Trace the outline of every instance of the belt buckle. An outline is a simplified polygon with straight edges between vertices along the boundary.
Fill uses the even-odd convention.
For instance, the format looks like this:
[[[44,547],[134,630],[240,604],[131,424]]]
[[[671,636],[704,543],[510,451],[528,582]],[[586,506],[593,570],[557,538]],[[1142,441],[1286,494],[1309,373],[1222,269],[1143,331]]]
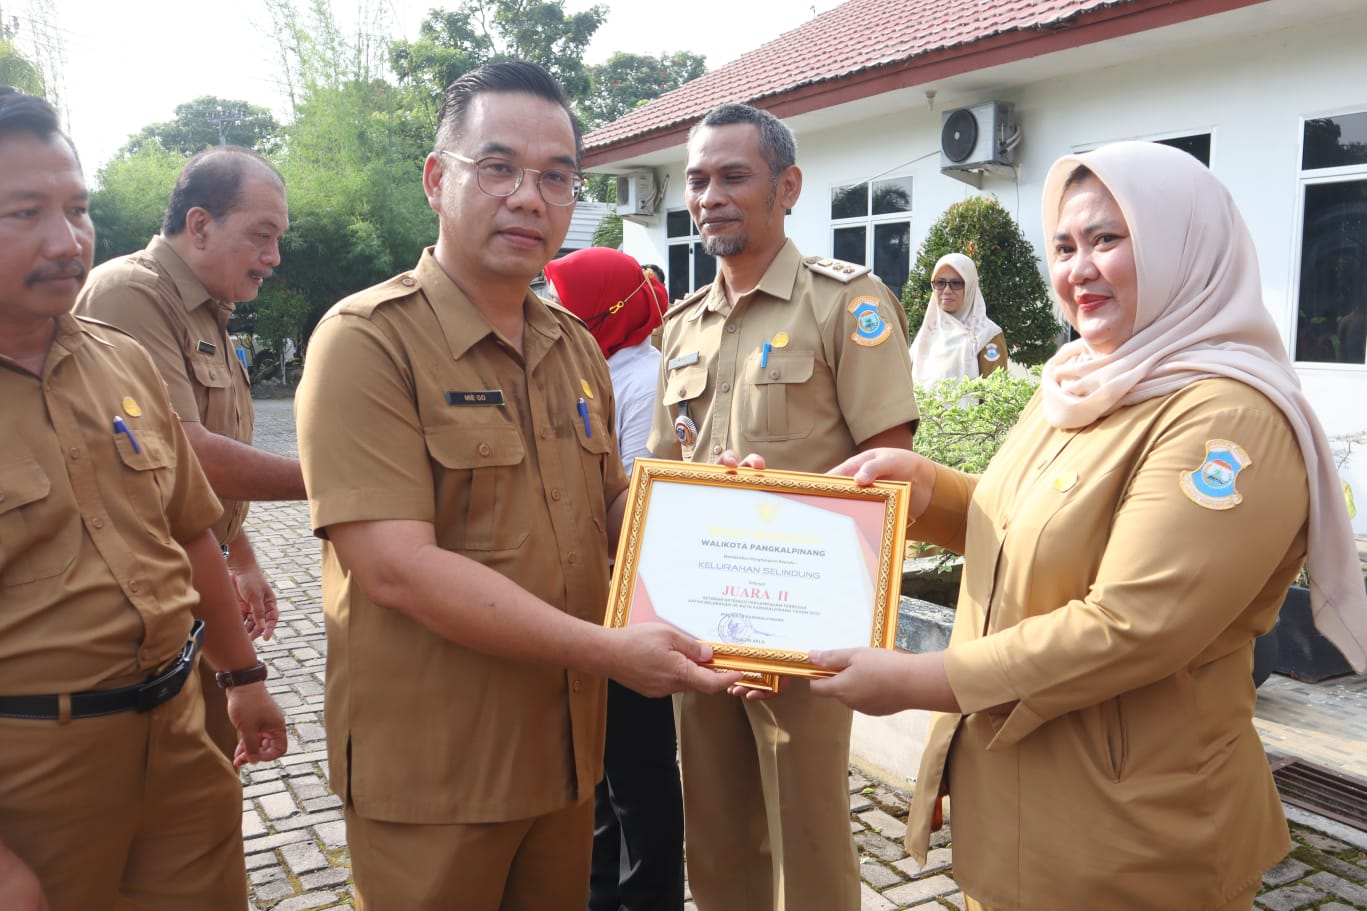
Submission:
[[[192,666],[194,659],[202,645],[205,626],[203,620],[195,620],[189,635],[181,653],[163,673],[156,675],[137,688],[135,711],[142,713],[152,710],[177,695],[182,688]]]

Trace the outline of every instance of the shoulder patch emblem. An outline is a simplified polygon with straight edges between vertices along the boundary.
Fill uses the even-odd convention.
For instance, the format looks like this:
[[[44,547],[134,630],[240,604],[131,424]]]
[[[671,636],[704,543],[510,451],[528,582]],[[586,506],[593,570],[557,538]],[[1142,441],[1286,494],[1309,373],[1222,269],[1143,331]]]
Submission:
[[[870,296],[859,296],[850,301],[847,308],[855,320],[856,328],[851,337],[857,344],[868,347],[880,345],[891,335],[892,329],[879,313],[877,297]]]
[[[985,359],[989,361],[995,361],[999,359],[1000,355],[1000,351],[998,347],[995,343],[989,343],[985,348],[983,352]]]
[[[807,256],[801,262],[810,270],[845,283],[849,282],[872,271],[872,266],[855,264],[833,259],[814,256]]]
[[[1240,471],[1252,464],[1252,460],[1242,447],[1228,440],[1212,439],[1205,442],[1206,454],[1203,463],[1193,471],[1179,473],[1179,484],[1182,491],[1192,502],[1207,509],[1220,510],[1232,509],[1243,501],[1243,497],[1236,489],[1235,484]]]

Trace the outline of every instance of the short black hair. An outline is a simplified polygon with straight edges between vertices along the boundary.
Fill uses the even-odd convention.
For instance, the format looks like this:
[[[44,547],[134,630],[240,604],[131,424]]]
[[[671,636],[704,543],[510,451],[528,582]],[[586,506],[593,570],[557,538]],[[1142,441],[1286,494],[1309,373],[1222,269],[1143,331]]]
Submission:
[[[444,92],[439,111],[434,151],[447,149],[454,145],[464,127],[468,107],[476,96],[487,93],[526,93],[552,102],[564,109],[571,123],[574,135],[576,168],[580,167],[582,160],[582,128],[562,86],[549,72],[539,65],[528,61],[515,60],[488,64],[463,75],[451,83]]]
[[[74,143],[61,129],[57,111],[43,98],[28,94],[8,85],[0,85],[0,138],[18,132],[27,132],[46,142],[59,135],[75,153]]]
[[[775,179],[786,170],[796,164],[797,144],[792,131],[780,120],[768,111],[743,104],[729,103],[718,106],[707,113],[689,132],[690,141],[699,129],[740,123],[756,126],[759,138],[759,150],[770,168],[771,178]]]
[[[192,208],[202,208],[216,221],[233,213],[241,204],[243,182],[250,173],[263,173],[270,176],[283,191],[284,181],[280,174],[264,157],[252,150],[237,146],[225,145],[207,148],[191,157],[182,170],[172,191],[163,219],[161,230],[165,236],[174,236],[185,231],[186,217]]]

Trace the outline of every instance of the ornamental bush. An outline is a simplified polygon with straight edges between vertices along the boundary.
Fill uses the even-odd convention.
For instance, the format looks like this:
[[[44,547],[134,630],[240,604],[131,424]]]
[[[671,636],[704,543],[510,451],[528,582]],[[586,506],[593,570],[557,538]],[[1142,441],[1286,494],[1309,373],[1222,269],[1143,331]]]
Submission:
[[[983,472],[1034,393],[1040,380],[1040,368],[1034,368],[1025,376],[1012,376],[1010,371],[1000,370],[987,376],[959,382],[951,381],[937,383],[930,387],[917,386],[915,390],[921,420],[912,446],[916,452],[945,466],[974,474]]]
[[[1039,267],[1040,259],[1007,210],[993,197],[975,196],[951,205],[929,230],[901,294],[912,339],[921,325],[930,293],[931,270],[942,255],[954,252],[966,254],[977,266],[980,286],[990,318],[1003,328],[1012,361],[1025,364],[1042,364],[1055,350],[1062,327],[1054,314],[1051,297]]]

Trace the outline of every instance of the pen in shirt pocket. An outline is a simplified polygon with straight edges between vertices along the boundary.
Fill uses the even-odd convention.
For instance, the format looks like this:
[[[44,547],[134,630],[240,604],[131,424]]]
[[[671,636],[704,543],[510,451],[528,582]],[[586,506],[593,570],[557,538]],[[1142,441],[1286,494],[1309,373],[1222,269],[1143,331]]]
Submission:
[[[586,437],[591,437],[592,433],[588,407],[584,398],[582,396],[578,398],[576,407],[579,415],[582,419]]]
[[[141,450],[139,445],[134,435],[121,416],[115,416],[113,419],[113,429],[116,435],[121,433],[126,436],[133,449],[135,454],[140,454]]]

